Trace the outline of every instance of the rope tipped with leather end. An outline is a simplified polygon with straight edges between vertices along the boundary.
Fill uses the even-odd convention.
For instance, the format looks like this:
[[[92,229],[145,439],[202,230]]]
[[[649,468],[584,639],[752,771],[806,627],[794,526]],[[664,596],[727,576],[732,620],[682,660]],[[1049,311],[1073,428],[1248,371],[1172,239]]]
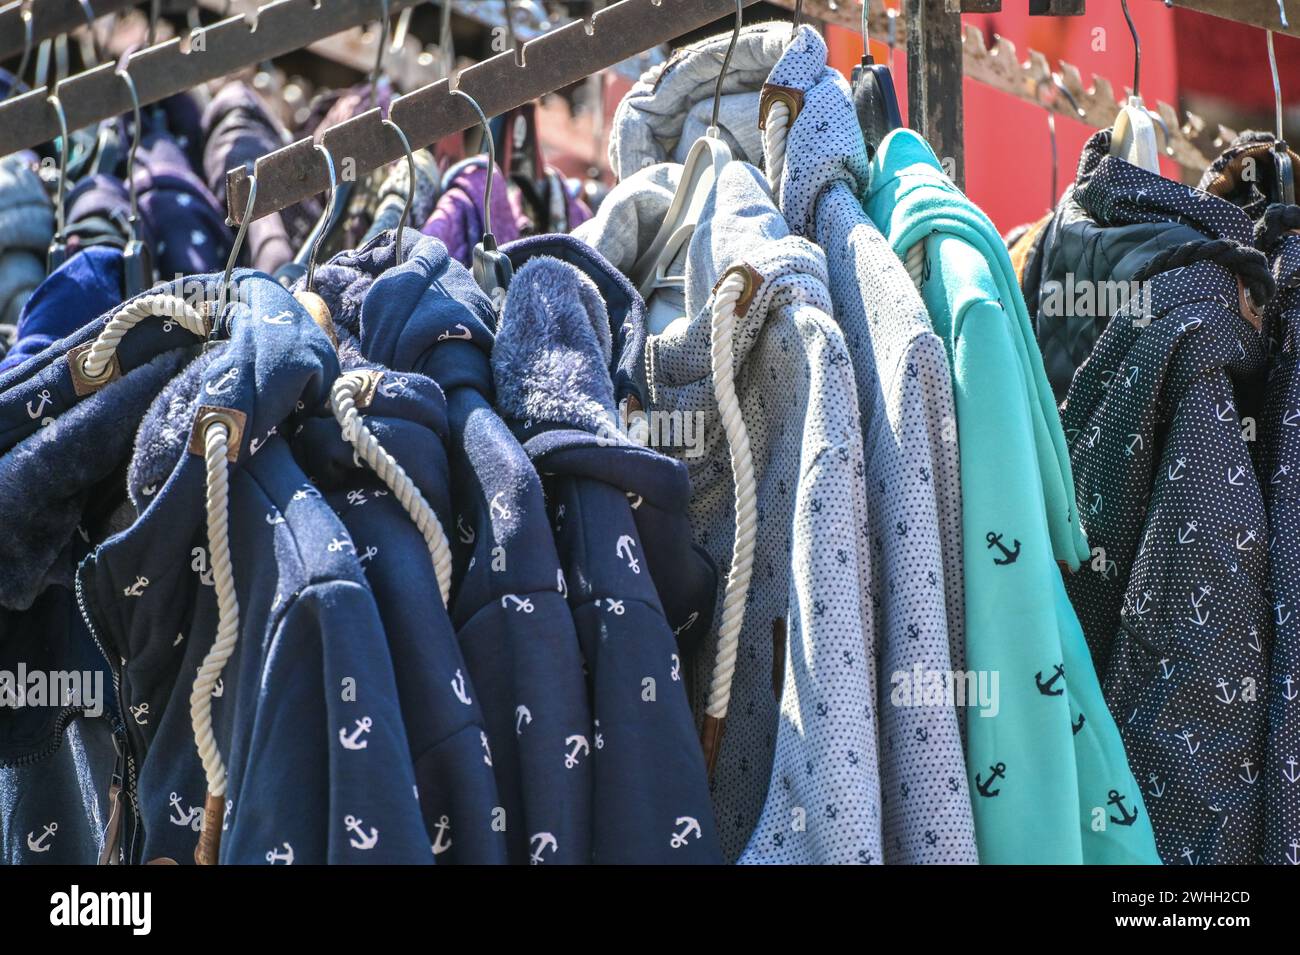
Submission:
[[[735,532],[733,554],[724,593],[715,660],[706,706],[704,741],[707,765],[712,771],[720,742],[723,723],[727,714],[738,653],[739,640],[752,573],[756,533],[756,478],[749,438],[736,390],[733,343],[738,303],[747,291],[748,279],[744,271],[731,271],[726,274],[713,293],[711,328],[711,361],[714,390],[731,460],[735,498]]]
[[[410,516],[423,537],[430,553],[443,605],[449,603],[452,563],[451,554],[445,532],[435,512],[402,467],[366,426],[356,406],[356,397],[365,390],[368,382],[365,376],[354,372],[341,375],[333,385],[330,398],[332,411],[341,428],[344,439],[353,446],[359,458],[366,463],[389,488]]]

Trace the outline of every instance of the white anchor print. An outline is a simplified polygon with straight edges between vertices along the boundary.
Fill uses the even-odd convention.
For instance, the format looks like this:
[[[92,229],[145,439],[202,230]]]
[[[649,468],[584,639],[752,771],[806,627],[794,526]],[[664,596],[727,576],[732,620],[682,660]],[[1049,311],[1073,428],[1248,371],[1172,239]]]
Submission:
[[[44,410],[52,400],[52,396],[50,390],[46,389],[39,392],[37,396],[39,403],[34,410],[32,406],[32,401],[29,400],[26,404],[26,409],[27,413],[31,419],[37,419],[41,417]]]
[[[233,366],[220,376],[216,382],[210,382],[205,384],[204,389],[206,393],[212,396],[219,396],[228,393],[231,389],[234,382],[239,376],[239,369]]]
[[[362,820],[350,814],[344,817],[344,825],[348,832],[354,833],[355,837],[349,839],[350,845],[354,848],[364,851],[373,849],[378,841],[379,834],[377,829],[371,826],[368,834],[364,832]]]
[[[38,853],[48,852],[51,848],[49,841],[54,834],[57,833],[59,827],[57,822],[52,822],[43,827],[42,834],[37,838],[33,832],[29,832],[26,839],[29,850]]]
[[[600,722],[598,719],[594,721],[595,732],[594,733],[594,745],[597,750],[603,749],[604,745],[603,733],[600,730]]]
[[[374,545],[367,545],[363,552],[358,555],[358,562],[363,565],[367,563],[372,559],[378,555],[378,547]]]
[[[1144,450],[1144,441],[1141,435],[1137,433],[1131,433],[1126,436],[1129,440],[1126,449],[1126,455],[1131,457],[1135,454],[1136,450]]]
[[[683,624],[679,627],[674,629],[674,633],[677,637],[685,630],[692,626],[699,618],[699,613],[696,611],[692,611]]]
[[[1289,476],[1289,468],[1286,464],[1282,464],[1274,474],[1271,479],[1270,484],[1275,485],[1282,483],[1283,478]]]
[[[1275,620],[1278,625],[1283,625],[1287,623],[1292,615],[1289,610],[1283,615],[1283,610],[1287,605],[1283,601],[1278,601],[1273,608],[1275,612]]]
[[[565,768],[574,768],[579,762],[581,755],[590,754],[590,746],[585,736],[576,734],[567,737],[564,745],[573,747],[565,756]]]
[[[542,864],[544,860],[543,854],[548,850],[554,855],[558,849],[558,845],[555,836],[548,832],[540,832],[531,836],[529,842],[533,850],[530,855],[530,865]]]
[[[347,492],[346,499],[351,506],[361,506],[368,502],[363,491],[359,489],[355,489]]]
[[[1180,854],[1181,857],[1187,860],[1188,864],[1193,865],[1197,864],[1197,858],[1190,848],[1185,847]]]
[[[135,706],[129,706],[130,712],[138,725],[148,725],[149,704],[145,702]]]
[[[557,588],[562,597],[567,599],[568,593],[567,581],[563,572],[562,568],[557,568]]]
[[[624,600],[620,599],[605,598],[606,606],[606,610],[620,616],[625,614]]]
[[[1165,791],[1165,784],[1160,783],[1155,773],[1151,773],[1149,777],[1152,787],[1146,792],[1154,798],[1161,798]]]
[[[1189,597],[1194,613],[1194,617],[1188,617],[1189,621],[1199,626],[1205,626],[1210,621],[1210,615],[1208,612],[1202,613],[1201,606],[1204,600],[1211,592],[1211,588],[1207,586],[1200,586],[1198,593],[1194,593]]]
[[[1227,481],[1230,486],[1242,486],[1244,483],[1243,477],[1245,472],[1244,468],[1240,466],[1236,466],[1227,468]]]
[[[449,817],[444,814],[440,818],[435,827],[436,831],[435,841],[432,845],[432,851],[435,856],[440,855],[452,846],[452,840],[449,838],[444,839],[445,834],[451,829]]]
[[[507,607],[507,600],[512,603],[516,611],[530,614],[534,612],[534,606],[529,598],[520,598],[516,595],[512,594],[504,594],[501,599],[501,605],[503,608]]]
[[[175,825],[189,828],[196,832],[201,831],[201,822],[202,812],[200,807],[189,807],[188,810],[182,808],[181,800],[177,792],[171,792],[169,802],[176,814],[169,817],[169,821]]]
[[[1233,401],[1229,400],[1222,405],[1216,404],[1216,418],[1224,423],[1232,420],[1236,409]]]
[[[500,498],[504,496],[505,492],[501,491],[494,495],[490,503],[490,511],[493,518],[508,519],[512,517],[512,512],[508,505],[500,503]]]
[[[1258,629],[1253,626],[1249,631],[1252,639],[1246,644],[1258,653],[1262,651],[1262,646],[1259,637]]]
[[[680,682],[680,659],[676,653],[670,654],[672,663],[670,674],[672,681],[676,682]]]
[[[462,515],[458,515],[456,524],[458,535],[463,544],[469,544],[473,543],[475,536],[474,530],[466,526]]]
[[[1093,493],[1089,509],[1091,514],[1095,515],[1099,515],[1103,512],[1104,504],[1104,497],[1099,493]]]
[[[124,595],[131,597],[139,597],[143,595],[144,590],[149,584],[148,578],[141,576],[137,576],[136,581],[131,585],[124,589]]]
[[[1133,606],[1133,614],[1136,616],[1142,616],[1150,611],[1149,603],[1152,595],[1152,591],[1143,591],[1140,599]]]
[[[1221,694],[1215,694],[1215,699],[1225,704],[1230,704],[1235,701],[1237,695],[1235,689],[1229,694],[1227,689],[1230,684],[1226,679],[1222,678],[1214,684],[1220,689]]]
[[[1284,685],[1285,689],[1282,697],[1288,702],[1294,702],[1300,695],[1300,691],[1293,690],[1292,687],[1295,681],[1292,675],[1288,673],[1279,681]]]
[[[290,500],[296,502],[312,498],[321,498],[320,492],[313,486],[307,485],[295,491]]]
[[[363,734],[368,734],[374,724],[371,717],[365,716],[354,721],[355,728],[350,733],[346,727],[340,728],[338,732],[339,741],[346,750],[361,750],[367,748],[369,742],[360,738]]]
[[[1186,745],[1190,755],[1195,755],[1201,745],[1199,741],[1193,747],[1192,740],[1194,735],[1193,731],[1189,729],[1185,729],[1181,734],[1175,734],[1175,738],[1181,739]]]
[[[1089,435],[1087,444],[1089,448],[1093,448],[1100,437],[1101,431],[1100,426],[1094,426],[1089,429],[1088,435]]]
[[[1300,426],[1300,409],[1290,409],[1284,414],[1283,421],[1284,426],[1291,427],[1295,427]]]
[[[457,699],[464,705],[471,705],[472,701],[467,692],[465,678],[461,670],[456,669],[454,679],[450,681],[453,692]]]
[[[1235,545],[1237,549],[1244,552],[1250,550],[1250,546],[1256,539],[1256,532],[1248,529],[1243,539],[1241,532],[1237,534],[1235,540]]]
[[[261,317],[263,323],[271,325],[289,325],[293,314],[288,310],[284,310],[273,316],[265,315]]]
[[[1252,772],[1251,768],[1253,764],[1251,760],[1245,759],[1241,765],[1246,772],[1238,774],[1238,777],[1248,784],[1253,785],[1257,780],[1259,775],[1258,771]]]
[[[516,718],[516,730],[517,736],[522,734],[523,727],[531,723],[533,718],[531,712],[527,706],[523,705],[518,705],[515,712]]]
[[[670,848],[680,848],[688,844],[689,839],[693,836],[697,841],[703,837],[699,821],[690,815],[676,818],[676,825],[685,827],[681,830],[673,832],[670,839]]]
[[[1194,521],[1188,521],[1184,529],[1180,529],[1177,536],[1179,543],[1184,544],[1191,543],[1197,540],[1195,536],[1198,529],[1198,524]]]
[[[635,574],[639,575],[641,572],[639,562],[633,554],[633,549],[636,545],[632,537],[628,535],[620,536],[616,545],[616,556],[626,560],[628,568]]]
[[[459,332],[448,330],[441,332],[436,340],[440,342],[452,339],[472,340],[472,333],[464,324],[458,323],[453,327]]]
[[[1300,780],[1300,772],[1296,769],[1300,762],[1293,754],[1286,761],[1287,770],[1283,771],[1283,775],[1289,783],[1293,784]]]
[[[350,552],[355,554],[355,547],[350,540],[336,538],[332,538],[327,547],[328,552],[340,552],[346,547]]]
[[[1293,866],[1300,865],[1300,841],[1294,840],[1289,845],[1291,850],[1286,856],[1288,863]]]
[[[280,861],[286,865],[292,865],[294,861],[294,855],[292,847],[288,842],[283,842],[284,852],[273,849],[266,854],[266,859],[268,863],[273,865]]]
[[[393,398],[402,393],[409,382],[408,378],[404,376],[400,376],[395,378],[386,378],[382,380],[379,389],[380,393],[387,398]]]
[[[1176,664],[1172,667],[1166,665],[1170,662],[1168,658],[1162,658],[1159,662],[1162,674],[1162,678],[1167,681],[1172,678],[1173,675],[1176,670]]]
[[[480,739],[481,745],[484,751],[483,762],[490,767],[493,765],[488,736],[485,731],[480,731]]]
[[[1130,367],[1129,371],[1125,374],[1125,383],[1126,387],[1131,388],[1138,380],[1140,368],[1135,365]]]
[[[1173,481],[1181,480],[1183,477],[1183,470],[1186,465],[1186,458],[1180,457],[1176,459],[1175,464],[1168,466],[1167,471],[1167,476],[1168,480]]]

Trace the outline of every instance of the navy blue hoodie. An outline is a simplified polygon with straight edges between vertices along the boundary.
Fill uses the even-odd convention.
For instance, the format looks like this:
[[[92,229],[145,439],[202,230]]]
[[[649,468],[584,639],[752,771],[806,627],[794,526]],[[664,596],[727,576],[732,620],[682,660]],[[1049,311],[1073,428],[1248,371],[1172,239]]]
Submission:
[[[678,530],[676,553],[655,555],[675,559],[677,568],[710,586],[709,596],[695,609],[700,618],[712,612],[713,567],[692,552],[685,509],[691,492],[685,465],[628,440],[619,423],[610,372],[613,350],[609,315],[598,285],[575,266],[551,256],[535,254],[516,272],[506,299],[493,355],[498,406],[542,476],[556,541],[569,586],[568,598],[587,666],[596,729],[593,858],[598,863],[722,863],[703,756],[682,678],[686,670],[660,600],[638,529],[637,512],[657,513],[666,531]],[[532,248],[553,247],[580,253],[580,244],[559,236]],[[592,252],[585,264],[610,279],[614,270]],[[641,308],[624,310],[639,317]]]
[[[137,425],[153,397],[192,354],[197,339],[174,326],[164,331],[161,323],[139,327],[124,340],[118,355],[120,376],[98,391],[79,395],[69,372],[68,350],[89,342],[103,327],[105,316],[28,356],[26,361],[0,375],[0,528],[0,671],[6,674],[63,672],[81,674],[89,710],[73,701],[46,700],[41,706],[0,705],[0,859],[10,863],[96,863],[105,849],[105,836],[120,827],[109,823],[121,788],[120,737],[124,729],[109,663],[85,626],[76,604],[74,577],[77,561],[114,527],[125,498],[122,479]]]
[[[229,469],[228,514],[234,584],[239,603],[239,639],[212,700],[215,737],[229,774],[219,861],[230,863],[432,863],[434,859],[420,813],[414,775],[382,623],[347,530],[297,464],[283,434],[297,409],[320,406],[339,370],[332,344],[288,292],[260,273],[239,272],[240,294],[213,330],[207,348],[156,397],[139,430],[127,490],[138,514],[132,525],[96,548],[78,570],[77,587],[90,628],[122,666],[121,693],[130,737],[126,788],[143,824],[142,837],[125,846],[128,861],[193,858],[206,787],[191,728],[189,698],[197,669],[212,645],[218,618],[205,524],[205,470],[202,455],[191,451],[191,432],[199,407],[230,409],[244,416]],[[368,725],[365,748],[351,749],[341,740],[360,721]],[[212,293],[216,276],[199,279]],[[147,323],[126,334],[127,344]]]
[[[506,831],[510,861],[543,864],[590,862],[593,731],[579,644],[565,599],[567,588],[549,526],[541,484],[526,453],[493,409],[491,359],[494,318],[490,303],[464,267],[449,259],[441,243],[408,230],[403,237],[404,262],[394,267],[393,232],[383,233],[357,251],[341,254],[318,270],[315,289],[328,303],[335,321],[359,338],[364,356],[398,373],[414,371],[434,379],[447,395],[454,518],[446,530],[452,541],[454,564],[451,615],[471,678],[482,701],[501,801],[496,823]]]
[[[354,454],[352,445],[341,440],[341,426],[328,408],[307,419],[291,441],[296,458],[346,526],[379,608],[396,676],[398,695],[419,789],[420,807],[438,863],[498,864],[506,862],[506,834],[492,823],[499,800],[480,698],[461,653],[447,609],[443,606],[430,552],[415,523],[385,483]],[[355,341],[344,333],[339,352],[344,370],[366,375],[367,386],[355,401],[365,426],[410,477],[446,529],[451,515],[447,407],[442,391],[432,380],[412,372],[396,373],[363,361]],[[348,746],[365,745],[368,725],[360,722],[348,734]]]

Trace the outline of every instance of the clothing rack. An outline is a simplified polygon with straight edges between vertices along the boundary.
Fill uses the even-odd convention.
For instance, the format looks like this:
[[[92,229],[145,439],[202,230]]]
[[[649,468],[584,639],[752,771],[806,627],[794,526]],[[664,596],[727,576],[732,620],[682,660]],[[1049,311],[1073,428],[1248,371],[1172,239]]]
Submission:
[[[514,51],[506,50],[457,74],[455,87],[471,96],[488,116],[497,115],[572,84],[652,47],[731,14],[736,10],[735,0],[621,0],[597,12],[590,21],[574,21],[519,46],[524,65],[517,65]],[[260,158],[256,165],[257,190],[254,208],[246,210],[250,186],[248,171],[242,167],[226,173],[230,222],[237,224],[261,218],[330,188],[327,165],[309,137]],[[388,116],[403,132],[414,150],[478,124],[478,115],[466,99],[452,96],[450,81],[445,78],[393,101]],[[349,159],[351,174],[358,176],[406,156],[399,138],[383,126],[380,110],[373,109],[326,131],[320,141],[337,163]],[[747,6],[757,0],[740,0]]]
[[[233,16],[181,38],[176,37],[140,51],[131,58],[129,68],[141,105],[153,103],[249,66],[298,50],[316,41],[382,18],[383,0],[276,0],[260,8],[252,22],[242,16]],[[116,63],[106,63],[64,80],[57,88],[69,129],[79,129],[131,111],[133,104],[127,85],[116,74]],[[12,98],[0,106],[0,156],[56,139],[60,132],[59,118],[47,99],[54,90],[43,87]],[[391,15],[423,0],[388,0]]]
[[[80,0],[36,0],[30,4],[31,28],[30,43],[33,47],[45,39],[67,33],[87,25],[86,12]],[[0,9],[0,60],[20,55],[30,41],[23,19],[24,0],[16,0]],[[148,0],[85,0],[95,19],[123,11]]]

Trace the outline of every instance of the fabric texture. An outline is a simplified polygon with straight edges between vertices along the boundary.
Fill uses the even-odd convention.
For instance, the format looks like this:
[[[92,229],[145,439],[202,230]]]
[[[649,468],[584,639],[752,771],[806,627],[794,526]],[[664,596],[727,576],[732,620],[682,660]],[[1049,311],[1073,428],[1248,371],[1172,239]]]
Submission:
[[[28,298],[45,277],[45,258],[54,230],[54,216],[51,201],[27,154],[19,153],[0,158],[0,324],[15,324]]]
[[[827,49],[820,35],[805,24],[769,77],[770,84],[803,91],[802,106],[787,135],[784,168],[770,170],[779,182],[779,205],[793,232],[816,240],[826,250],[834,314],[852,358],[863,428],[866,503],[870,524],[871,589],[863,595],[880,661],[879,688],[883,861],[896,863],[974,863],[978,861],[961,738],[962,721],[955,707],[912,705],[917,674],[945,674],[962,669],[965,652],[960,475],[951,379],[943,343],[934,332],[914,283],[855,196],[865,188],[870,167],[847,83],[826,64]]]
[[[929,146],[911,130],[896,130],[885,138],[873,160],[865,208],[901,259],[923,242],[924,258],[915,276],[935,329],[949,347],[961,458],[968,692],[978,690],[978,706],[966,706],[968,771],[980,858],[983,863],[1149,863],[1157,860],[1149,820],[1116,727],[1107,710],[1077,617],[1070,605],[1055,561],[1074,569],[1090,556],[1075,506],[1070,463],[1052,395],[1005,247],[991,223],[948,180]]]
[[[420,231],[439,240],[458,263],[468,266],[472,263],[473,248],[483,237],[485,226],[483,213],[488,179],[486,157],[473,156],[453,166],[444,174],[441,193],[430,216]],[[491,226],[498,245],[517,239],[523,234],[528,222],[510,195],[506,180],[493,165]]]
[[[1090,357],[1076,375],[1062,410],[1083,520],[1096,556],[1089,567],[1066,581],[1137,777],[1144,787],[1161,855],[1166,863],[1252,863],[1260,850],[1263,789],[1246,780],[1263,761],[1267,726],[1266,694],[1256,694],[1246,684],[1267,687],[1272,630],[1264,500],[1242,419],[1257,420],[1266,359],[1263,337],[1241,313],[1237,276],[1208,260],[1157,274],[1111,316]],[[1222,200],[1133,166],[1096,149],[1078,199],[1099,232],[1143,222],[1198,223],[1201,238],[1253,241],[1247,214]],[[1064,260],[1053,267],[1072,268],[1068,249],[1046,251]]]
[[[611,169],[621,181],[647,166],[667,161],[683,163],[693,142],[704,134],[711,121],[714,94],[721,62],[732,37],[730,30],[678,49],[669,60],[648,70],[621,100],[612,121],[608,154]],[[718,125],[721,138],[727,143],[734,158],[761,166],[763,155],[761,133],[754,122],[761,87],[784,50],[791,34],[788,20],[743,26],[723,83]]]

